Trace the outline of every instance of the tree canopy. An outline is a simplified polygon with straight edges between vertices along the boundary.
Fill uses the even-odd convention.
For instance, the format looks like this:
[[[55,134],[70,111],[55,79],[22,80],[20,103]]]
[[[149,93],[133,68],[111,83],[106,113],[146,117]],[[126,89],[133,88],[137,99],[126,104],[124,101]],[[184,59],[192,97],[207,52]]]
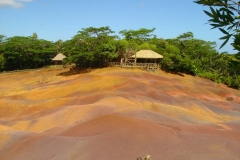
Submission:
[[[8,70],[25,69],[41,67],[46,65],[50,63],[53,56],[56,52],[54,46],[52,42],[46,40],[38,39],[37,38],[36,33],[34,36],[26,37],[20,36],[16,36],[8,38],[6,38],[0,47],[0,66],[2,71],[3,69]]]
[[[116,41],[115,43],[116,36],[111,34],[115,33],[107,26],[108,27],[93,28],[95,27],[84,28],[77,33],[79,34],[76,35],[70,40],[65,43],[63,52],[64,51],[68,56],[69,57],[65,61],[69,63],[74,63],[78,66],[83,66],[87,67],[88,66],[90,67],[103,66],[112,59],[117,57],[116,50]]]
[[[161,64],[161,69],[167,72],[178,73],[184,73],[204,77],[219,83],[223,83],[235,88],[240,88],[240,55],[239,54],[218,53],[215,42],[211,42],[196,38],[192,32],[188,32],[181,34],[175,38],[167,39],[159,38],[153,33],[155,29],[141,28],[137,30],[123,30],[118,33],[122,35],[122,39],[118,36],[107,26],[103,27],[92,27],[84,28],[79,31],[70,39],[65,41],[59,40],[53,42],[42,39],[38,39],[37,33],[33,33],[32,35],[27,37],[22,36],[6,37],[0,34],[0,71],[35,68],[49,65],[53,62],[51,60],[59,51],[68,57],[64,59],[64,63],[73,63],[78,67],[84,68],[93,67],[103,67],[108,65],[108,62],[115,61],[120,62],[120,57],[128,57],[140,50],[145,49],[150,49],[164,56],[162,60],[157,62]]]
[[[136,41],[139,45],[140,44],[147,41],[152,38],[156,36],[156,35],[152,34],[152,33],[155,29],[156,28],[149,29],[143,28],[141,28],[137,30],[123,30],[119,32],[121,34],[125,37],[123,38],[129,41],[130,40]]]

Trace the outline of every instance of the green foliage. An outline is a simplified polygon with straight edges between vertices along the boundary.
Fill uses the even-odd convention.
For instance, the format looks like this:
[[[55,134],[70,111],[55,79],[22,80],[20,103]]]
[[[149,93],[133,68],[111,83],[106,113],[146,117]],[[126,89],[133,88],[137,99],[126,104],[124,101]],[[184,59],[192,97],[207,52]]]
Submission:
[[[193,33],[189,32],[182,34],[176,38],[167,40],[168,43],[166,44],[163,62],[162,62],[164,65],[165,59],[164,61],[165,57],[166,57],[170,58],[173,62],[172,67],[169,69],[177,72],[181,72],[195,75],[202,70],[207,69],[205,68],[209,69],[209,65],[211,65],[211,57],[216,54],[216,50],[214,49],[215,45],[216,44],[212,42],[208,42],[201,40],[195,39]],[[165,68],[167,66],[161,65]]]
[[[155,37],[151,39],[147,42],[149,43],[153,45],[154,45],[154,49],[153,47],[152,50],[158,53],[163,55],[165,51],[168,44],[169,43],[165,40],[161,38],[157,38]]]
[[[56,43],[55,41],[55,46],[57,53],[58,53],[62,52],[63,48],[63,42],[60,38]]]
[[[217,28],[225,35],[219,39],[225,40],[224,41],[220,48],[222,48],[229,40],[232,36],[234,39],[233,46],[236,50],[240,51],[240,32],[239,28],[240,24],[240,5],[239,1],[231,0],[197,0],[194,2],[201,5],[205,5],[210,7],[210,11],[203,11],[210,17],[209,22],[213,29]],[[212,72],[214,71],[218,76],[207,74],[209,75],[201,75],[211,79],[220,83],[224,83],[234,88],[239,89],[240,79],[239,75],[240,73],[240,59],[238,58],[238,54],[234,55],[230,55],[222,53],[212,56],[211,61],[211,66]]]
[[[0,71],[3,71],[5,67],[5,63],[6,63],[4,56],[0,54]]]
[[[168,71],[179,72],[179,67],[181,63],[182,59],[182,56],[180,54],[180,50],[176,47],[173,45],[167,45],[165,51],[163,55],[164,57],[162,63],[162,68]]]
[[[167,45],[165,50],[164,57],[162,63],[162,68],[168,71],[175,72],[179,72],[191,74],[195,74],[194,69],[193,62],[188,55],[184,56],[183,56],[180,51],[179,48],[173,45]]]
[[[213,29],[217,28],[225,35],[219,39],[225,40],[224,41],[220,48],[222,48],[229,40],[232,36],[234,37],[234,41],[233,46],[235,49],[239,50],[239,47],[237,47],[239,44],[240,38],[239,34],[240,30],[239,31],[240,19],[240,14],[239,16],[240,10],[240,4],[238,1],[232,0],[196,0],[195,3],[202,5],[210,6],[210,11],[203,11],[210,17],[209,22]]]
[[[168,43],[162,43],[164,47],[161,47],[164,52],[164,57],[161,64],[162,69],[167,71],[185,73],[199,76],[210,79],[215,82],[219,83],[223,83],[231,87],[235,88],[239,88],[239,70],[240,54],[232,55],[227,54],[229,53],[218,53],[215,48],[216,44],[213,42],[208,42],[203,40],[195,39],[193,34],[190,32],[182,34],[176,38],[167,40]]]
[[[145,42],[146,43],[142,43],[144,44],[139,45],[137,50],[151,50],[156,51],[157,50],[157,46],[153,44]]]
[[[217,73],[208,71],[204,71],[206,72],[202,72],[198,73],[199,76],[209,79],[216,82],[220,82],[219,75]]]
[[[232,44],[235,49],[239,51],[240,54],[240,34],[234,35],[235,38],[233,44]],[[238,59],[240,59],[239,57]]]
[[[2,45],[1,44],[2,56],[4,57],[5,65],[4,64],[5,70],[25,69],[41,67],[47,65],[51,63],[51,59],[55,53],[55,49],[53,43],[48,41],[44,40],[37,39],[37,38],[36,34],[31,37],[25,37],[17,36],[9,38],[8,37]]]
[[[78,66],[87,67],[93,67],[102,66],[106,65],[109,61],[118,56],[116,52],[117,47],[117,43],[115,40],[117,37],[111,34],[115,33],[108,27],[102,27],[98,28],[90,27],[88,28],[84,28],[75,35],[72,39],[68,41],[63,44],[63,52],[67,54],[66,62],[70,63],[74,63]]]
[[[158,38],[151,33],[156,29],[148,29],[144,28],[137,30],[124,30],[120,32],[125,38],[121,39],[115,35],[113,31],[108,26],[106,27],[93,28],[95,27],[84,28],[77,33],[73,38],[64,42],[60,39],[54,43],[46,40],[39,39],[36,33],[28,37],[16,36],[7,38],[0,34],[0,71],[9,70],[24,69],[40,67],[51,64],[51,59],[60,51],[68,57],[63,60],[67,63],[74,63],[80,69],[91,67],[102,67],[107,65],[111,61],[116,61],[120,62],[120,58],[125,57],[125,59],[140,50],[152,50],[164,56],[161,62],[161,68],[166,71],[174,73],[184,73],[194,75],[196,75],[210,79],[218,83],[223,83],[231,87],[239,89],[240,79],[240,53],[232,55],[225,53],[218,53],[216,50],[216,43],[202,40],[195,38],[193,32],[187,32],[182,34],[175,38],[164,40],[166,39]],[[235,48],[240,47],[237,37],[234,42]],[[225,34],[225,30],[220,30]]]
[[[231,78],[231,82],[229,86],[237,89],[240,89],[240,75],[235,75]]]
[[[155,29],[156,28],[151,29],[141,28],[138,30],[123,30],[119,32],[121,34],[125,37],[123,38],[129,41],[133,40],[134,41],[138,43],[139,44],[141,44],[155,37],[157,37],[153,34],[152,33]]]
[[[0,45],[4,42],[5,36],[4,35],[0,35]]]
[[[230,56],[230,61],[229,65],[231,69],[231,71],[230,69],[231,74],[235,74],[240,75],[240,51],[238,54],[234,54]]]

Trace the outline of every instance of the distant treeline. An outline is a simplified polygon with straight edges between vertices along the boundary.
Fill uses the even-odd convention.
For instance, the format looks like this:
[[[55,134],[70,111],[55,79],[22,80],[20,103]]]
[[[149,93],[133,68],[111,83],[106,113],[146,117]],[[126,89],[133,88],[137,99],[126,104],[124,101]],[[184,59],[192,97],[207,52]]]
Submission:
[[[36,33],[28,37],[18,36],[10,37],[10,38],[0,35],[0,71],[4,71],[37,68],[52,64],[51,60],[59,51],[68,57],[64,59],[65,63],[74,63],[79,67],[104,67],[109,61],[119,61],[120,57],[125,56],[130,53],[133,53],[142,49],[150,49],[164,56],[161,62],[161,68],[167,72],[178,73],[185,73],[193,75],[196,75],[207,78],[219,83],[223,83],[234,88],[240,89],[240,51],[236,54],[220,53],[216,50],[216,43],[194,38],[194,34],[190,32],[184,33],[173,39],[167,39],[159,38],[153,34],[155,28],[151,29],[142,28],[138,30],[123,30],[119,32],[121,38],[113,33],[116,33],[108,27],[102,27],[98,28],[91,27],[80,30],[72,39],[65,41],[59,40],[55,42],[39,39]]]

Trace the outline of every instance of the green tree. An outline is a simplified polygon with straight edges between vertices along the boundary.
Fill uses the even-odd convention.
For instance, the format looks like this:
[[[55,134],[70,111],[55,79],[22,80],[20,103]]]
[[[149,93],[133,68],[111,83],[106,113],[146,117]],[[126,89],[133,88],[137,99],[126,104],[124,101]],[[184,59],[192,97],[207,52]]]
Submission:
[[[60,38],[59,40],[55,42],[55,47],[57,51],[57,53],[60,53],[63,49],[63,42]]]
[[[114,35],[111,34],[115,33],[107,26],[105,27],[96,28],[94,27],[84,28],[75,35],[71,40],[67,41],[64,45],[64,52],[70,52],[66,55],[69,57],[65,60],[69,63],[74,63],[78,66],[91,67],[99,66],[103,66],[112,59],[116,57],[117,57],[116,45],[115,39],[118,38]]]
[[[160,38],[155,37],[151,39],[147,42],[152,46],[153,44],[153,47],[149,47],[150,49],[155,51],[156,52],[160,54],[164,54],[164,53],[166,49],[167,44],[168,46],[168,41],[164,40],[166,39]]]
[[[232,76],[233,75],[235,74],[240,75],[240,52],[236,54],[233,54],[229,55],[230,59],[229,62],[230,60],[229,65],[229,72]]]
[[[3,45],[4,42],[6,37],[4,35],[0,35],[0,55],[3,49],[2,45]]]
[[[157,50],[157,46],[155,44],[151,44],[151,43],[146,42],[138,46],[138,50],[151,50],[156,51]]]
[[[134,41],[138,43],[139,45],[147,41],[148,41],[153,38],[157,36],[151,33],[156,29],[154,28],[150,29],[142,28],[138,29],[140,30],[123,30],[119,32],[124,38],[125,39],[129,41]]]
[[[192,32],[187,32],[182,34],[175,38],[167,40],[168,44],[169,44],[178,48],[179,50],[178,56],[177,56],[179,60],[177,61],[175,60],[175,64],[177,62],[178,68],[178,71],[182,71],[181,72],[195,75],[199,73],[200,72],[204,72],[204,70],[207,70],[211,68],[212,64],[212,57],[218,54],[215,48],[216,47],[216,43],[214,42],[210,42],[194,38],[194,36]]]
[[[4,35],[0,35],[0,71],[3,71],[5,67],[5,63],[6,63],[5,59],[3,55],[4,47],[3,49],[3,44],[5,40],[6,37]]]
[[[227,43],[229,39],[233,36],[234,40],[233,47],[238,50],[239,50],[239,46],[240,38],[240,32],[239,28],[240,24],[240,2],[239,2],[235,0],[198,0],[194,1],[194,2],[201,5],[210,6],[210,11],[205,11],[207,10],[203,11],[210,17],[209,22],[213,29],[217,28],[225,35],[219,39],[225,40],[221,46],[219,47],[221,48]]]
[[[24,69],[31,68],[41,67],[47,65],[51,63],[51,59],[56,52],[55,53],[55,48],[52,42],[44,40],[38,39],[36,39],[36,37],[29,36],[31,37],[16,36],[15,37],[11,37],[6,39],[2,46],[3,48],[3,55],[6,63],[5,64],[6,70]]]
[[[0,56],[0,71],[3,71],[5,67],[5,59],[3,55],[1,53]]]
[[[162,65],[161,65],[163,69],[168,71],[175,72],[179,72],[180,70],[180,68],[179,67],[182,60],[182,56],[180,55],[180,51],[176,46],[172,45],[168,45],[167,44],[166,49],[163,55]]]
[[[38,36],[36,32],[34,32],[31,37],[32,39],[37,40],[38,38]]]

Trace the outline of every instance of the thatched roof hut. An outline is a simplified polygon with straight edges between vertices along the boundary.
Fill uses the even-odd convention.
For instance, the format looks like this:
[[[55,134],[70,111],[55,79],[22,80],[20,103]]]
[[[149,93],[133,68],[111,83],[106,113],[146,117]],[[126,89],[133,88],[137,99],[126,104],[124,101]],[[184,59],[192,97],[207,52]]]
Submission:
[[[144,59],[158,59],[163,58],[163,56],[151,50],[141,50],[139,51],[135,54],[130,57],[132,58],[134,58],[141,59],[139,58]]]
[[[63,59],[67,57],[61,53],[59,53],[51,60],[55,62],[55,65],[62,64],[63,64]]]
[[[67,57],[61,53],[59,53],[51,60],[54,61],[61,61],[65,58]]]

